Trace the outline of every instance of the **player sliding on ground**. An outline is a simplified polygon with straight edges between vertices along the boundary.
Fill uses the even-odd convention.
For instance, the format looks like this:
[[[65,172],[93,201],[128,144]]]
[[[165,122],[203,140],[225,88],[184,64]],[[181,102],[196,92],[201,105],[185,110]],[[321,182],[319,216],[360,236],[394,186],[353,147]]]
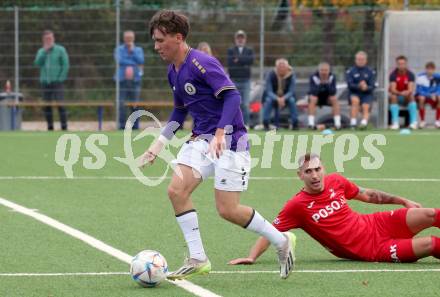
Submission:
[[[296,228],[301,228],[337,257],[342,258],[363,261],[386,262],[414,262],[421,258],[429,256],[440,258],[440,238],[432,236],[414,237],[418,232],[431,227],[440,227],[440,210],[432,208],[421,208],[420,204],[412,201],[376,190],[360,188],[339,174],[332,174],[326,175],[323,164],[318,156],[308,154],[300,159],[298,173],[299,178],[304,182],[304,188],[286,203],[273,224],[279,231],[285,231]],[[406,207],[390,211],[367,214],[360,214],[353,211],[346,202],[352,198],[366,203],[385,204],[397,204]],[[231,265],[242,264],[253,264],[256,260],[268,247],[267,239],[260,238],[252,248],[247,258],[241,258],[230,261]]]
[[[150,34],[154,41],[155,49],[164,61],[169,62],[168,78],[174,97],[174,108],[168,123],[158,139],[143,155],[143,163],[152,163],[168,141],[173,137],[176,128],[181,127],[187,114],[191,114],[194,124],[191,139],[183,145],[175,161],[177,165],[168,188],[168,194],[174,209],[177,220],[189,249],[189,257],[182,267],[168,276],[170,280],[183,279],[193,275],[210,273],[211,265],[204,250],[199,230],[198,218],[191,199],[191,194],[203,180],[212,175],[215,175],[215,196],[216,206],[220,216],[229,221],[264,237],[276,247],[280,266],[280,276],[286,279],[293,268],[295,238],[292,233],[281,233],[268,222],[254,209],[240,204],[240,192],[247,190],[250,167],[249,145],[240,107],[240,95],[236,88],[224,71],[217,59],[189,47],[185,40],[189,32],[189,24],[186,16],[173,11],[158,11],[150,21]],[[225,134],[229,134],[227,144]]]

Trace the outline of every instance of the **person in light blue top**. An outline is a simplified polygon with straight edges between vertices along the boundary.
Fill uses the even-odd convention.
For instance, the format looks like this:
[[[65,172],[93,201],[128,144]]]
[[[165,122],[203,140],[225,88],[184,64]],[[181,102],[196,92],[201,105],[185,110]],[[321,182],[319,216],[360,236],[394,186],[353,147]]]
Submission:
[[[132,31],[125,31],[123,37],[124,43],[115,49],[115,60],[119,65],[119,71],[115,74],[115,78],[119,83],[119,129],[124,129],[127,116],[126,113],[125,102],[127,101],[138,102],[140,98],[141,84],[143,74],[144,60],[144,53],[142,48],[135,45],[135,33]],[[134,124],[133,129],[139,129],[139,124],[137,120]],[[137,108],[132,108],[133,113]]]
[[[270,72],[267,77],[263,98],[263,120],[264,128],[268,131],[271,120],[272,109],[275,109],[274,123],[277,128],[279,127],[279,114],[282,109],[287,106],[290,111],[291,125],[292,129],[297,129],[297,116],[295,94],[294,95],[295,87],[295,77],[292,68],[286,59],[281,58],[276,60],[275,65],[275,69]]]

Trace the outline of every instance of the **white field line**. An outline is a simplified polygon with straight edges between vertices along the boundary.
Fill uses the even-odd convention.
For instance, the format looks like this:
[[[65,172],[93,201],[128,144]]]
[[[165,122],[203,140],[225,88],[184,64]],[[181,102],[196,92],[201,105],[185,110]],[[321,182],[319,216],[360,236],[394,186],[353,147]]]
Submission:
[[[294,270],[293,273],[333,273],[375,273],[396,272],[440,272],[440,269],[345,269],[339,270]],[[280,271],[267,271],[264,270],[260,271],[213,271],[209,273],[216,274],[278,274]]]
[[[347,269],[339,270],[296,270],[292,273],[313,273],[317,274],[324,273],[402,273],[425,272],[440,272],[440,269]],[[0,277],[60,277],[83,276],[100,276],[129,275],[129,272],[75,272],[71,273],[0,273]],[[211,271],[210,274],[278,274],[280,271],[269,271],[265,270],[253,271],[239,271],[236,270],[232,271]]]
[[[45,215],[44,215],[0,197],[0,204],[5,206],[18,212],[31,217],[41,222],[67,234],[84,242],[91,246],[116,258],[125,263],[130,264],[133,257],[97,239],[89,235],[71,227],[60,222]],[[197,296],[204,297],[219,297],[219,295],[192,283],[184,280],[182,281],[169,282]]]
[[[3,180],[135,180],[138,178],[131,176],[79,176],[71,178],[64,176],[0,176],[0,181]],[[363,181],[386,182],[440,182],[440,178],[409,178],[387,177],[380,178],[356,177],[346,177],[350,180],[355,181]],[[299,180],[299,178],[294,176],[290,177],[286,176],[282,176],[278,177],[274,176],[251,176],[250,179],[253,180]],[[154,179],[158,179],[162,177],[156,176],[150,176],[148,178]],[[165,177],[165,179],[171,179],[171,177]],[[213,179],[212,177],[209,179]]]
[[[388,130],[355,131],[355,132],[347,130],[334,134],[337,136],[345,134],[365,135],[374,134],[382,134],[386,136],[397,136],[401,137],[416,136],[438,136],[440,133],[436,129],[432,129],[432,131],[425,131],[423,132],[419,131],[413,132],[409,135],[405,134],[401,134],[397,131],[392,133]],[[13,137],[22,137],[26,138],[31,137],[59,137],[62,133],[53,134],[46,131],[32,131],[24,131],[0,133],[0,137],[6,137],[4,138]],[[92,130],[90,131],[69,131],[69,133],[74,133],[82,135],[87,136],[91,134],[105,134],[112,137],[123,137],[124,135],[122,132],[118,133],[115,131],[100,131]],[[304,135],[310,136],[317,135],[321,134],[317,132],[309,133],[295,133],[295,136]],[[258,132],[256,133],[247,133],[249,134],[264,135],[264,132]],[[285,135],[290,132],[285,133],[277,133],[277,135]]]

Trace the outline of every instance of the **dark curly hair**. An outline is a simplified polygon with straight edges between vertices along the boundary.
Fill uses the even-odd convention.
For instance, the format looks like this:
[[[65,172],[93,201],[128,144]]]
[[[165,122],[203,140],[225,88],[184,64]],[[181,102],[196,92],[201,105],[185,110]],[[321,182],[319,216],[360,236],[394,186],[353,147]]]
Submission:
[[[188,18],[184,15],[178,12],[171,10],[160,10],[152,17],[149,23],[150,36],[153,36],[154,30],[158,30],[164,34],[175,34],[179,33],[182,34],[184,40],[188,35],[190,27]]]

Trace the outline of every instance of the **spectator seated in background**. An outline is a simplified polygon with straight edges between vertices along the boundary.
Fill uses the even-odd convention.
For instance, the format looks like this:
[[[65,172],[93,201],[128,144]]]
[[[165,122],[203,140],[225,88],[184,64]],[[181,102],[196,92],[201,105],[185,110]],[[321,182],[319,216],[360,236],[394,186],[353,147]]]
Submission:
[[[400,128],[399,121],[399,105],[404,105],[408,107],[410,122],[410,129],[417,129],[417,107],[414,96],[415,82],[415,75],[407,68],[407,58],[404,56],[398,56],[396,59],[396,68],[390,75],[389,79],[390,85],[389,90],[389,94],[391,118],[391,129],[396,130]]]
[[[310,78],[309,84],[308,121],[308,126],[311,130],[316,128],[315,122],[316,106],[321,107],[325,105],[331,105],[332,107],[334,118],[334,124],[336,129],[341,129],[341,120],[339,103],[336,94],[337,91],[336,86],[336,78],[334,74],[330,72],[330,67],[329,63],[323,62],[318,65],[318,71],[313,74]]]
[[[357,118],[360,106],[362,109],[362,119],[360,124],[360,128],[363,129],[367,127],[369,118],[370,107],[374,99],[373,93],[375,86],[375,72],[367,66],[367,54],[360,50],[355,56],[355,65],[347,71],[346,75],[347,85],[349,92],[349,103],[351,106],[351,114],[350,125],[353,129],[357,127]]]
[[[271,120],[272,110],[275,109],[274,123],[277,128],[279,127],[279,120],[280,110],[287,106],[290,110],[291,124],[292,129],[297,129],[297,118],[296,103],[294,95],[295,83],[295,77],[292,68],[286,59],[281,58],[276,60],[274,70],[270,71],[266,79],[265,89],[263,95],[263,120],[264,128],[268,131]]]
[[[419,112],[420,122],[419,127],[424,129],[425,125],[425,104],[431,105],[432,109],[436,109],[436,116],[435,127],[440,129],[440,75],[435,73],[435,66],[434,62],[428,62],[425,67],[426,72],[419,73],[416,79],[416,99],[419,105]]]

